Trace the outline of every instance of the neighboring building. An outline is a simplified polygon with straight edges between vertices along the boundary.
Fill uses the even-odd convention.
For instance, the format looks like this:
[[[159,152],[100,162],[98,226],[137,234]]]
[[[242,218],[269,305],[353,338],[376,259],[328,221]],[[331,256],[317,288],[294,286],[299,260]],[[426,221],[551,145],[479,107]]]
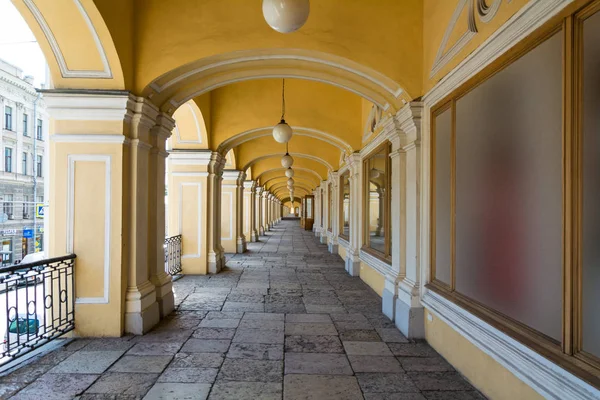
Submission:
[[[2,115],[0,138],[0,242],[1,265],[5,266],[19,262],[26,254],[43,250],[43,212],[35,206],[44,204],[45,145],[48,135],[48,118],[43,100],[38,100],[34,111],[34,104],[38,95],[33,85],[33,78],[29,76],[24,77],[21,69],[0,59],[0,108]],[[38,231],[34,235],[34,228]]]

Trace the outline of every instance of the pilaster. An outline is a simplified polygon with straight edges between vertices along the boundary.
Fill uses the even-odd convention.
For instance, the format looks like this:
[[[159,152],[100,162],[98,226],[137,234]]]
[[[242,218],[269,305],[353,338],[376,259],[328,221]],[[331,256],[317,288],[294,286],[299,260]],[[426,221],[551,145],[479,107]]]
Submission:
[[[221,191],[223,168],[225,164],[225,158],[217,152],[212,152],[208,166],[207,189],[208,193],[207,212],[207,250],[208,260],[207,265],[208,269],[208,273],[214,274],[220,272],[225,265],[224,249],[221,244],[221,197],[222,199]]]
[[[327,237],[328,235],[328,251],[333,254],[338,254],[338,235],[339,215],[338,211],[339,207],[338,196],[338,189],[339,185],[338,179],[340,175],[336,172],[329,172],[328,184],[331,184],[331,199],[328,199],[328,205],[331,204],[330,209],[328,206],[328,212],[331,212],[331,215],[328,215],[328,225],[331,224],[328,228]]]
[[[327,183],[326,181],[321,181],[320,188],[321,195],[320,196],[321,200],[320,205],[320,212],[321,216],[320,221],[320,226],[319,239],[321,244],[327,244],[327,220],[328,216],[327,211],[328,207],[327,206],[328,202]]]
[[[263,223],[263,212],[264,214],[263,205],[263,199],[264,187],[260,186],[256,186],[256,196],[255,200],[256,200],[255,204],[256,208],[256,224],[258,231],[257,241],[259,241],[259,237],[265,234]]]
[[[244,193],[245,199],[244,204],[248,206],[244,210],[246,220],[248,224],[248,228],[244,231],[247,238],[251,242],[256,242],[258,239],[258,235],[256,227],[256,182],[251,180],[244,182]]]
[[[360,249],[362,245],[362,161],[360,153],[353,153],[347,157],[346,161],[349,166],[350,205],[350,223],[349,246],[346,257],[346,270],[350,276],[360,276]]]

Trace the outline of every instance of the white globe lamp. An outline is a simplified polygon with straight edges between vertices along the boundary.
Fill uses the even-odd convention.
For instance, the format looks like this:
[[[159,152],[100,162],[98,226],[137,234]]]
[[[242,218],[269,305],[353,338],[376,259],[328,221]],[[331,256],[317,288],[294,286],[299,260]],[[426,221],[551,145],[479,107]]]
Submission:
[[[310,10],[310,5],[309,0],[263,0],[262,5],[263,15],[268,25],[276,31],[282,33],[290,33],[296,31],[304,25],[308,18]]]
[[[288,168],[285,173],[286,177],[291,178],[294,176],[294,170],[292,168]]]
[[[287,181],[288,186],[289,185],[293,185],[295,181],[294,180],[293,178],[289,178]]]
[[[286,153],[283,157],[282,156],[281,163],[284,168],[290,168],[293,164],[294,160],[293,159],[289,154],[290,153]]]
[[[291,127],[286,123],[283,118],[273,129],[273,136],[275,140],[279,143],[287,143],[291,139],[293,132]]]

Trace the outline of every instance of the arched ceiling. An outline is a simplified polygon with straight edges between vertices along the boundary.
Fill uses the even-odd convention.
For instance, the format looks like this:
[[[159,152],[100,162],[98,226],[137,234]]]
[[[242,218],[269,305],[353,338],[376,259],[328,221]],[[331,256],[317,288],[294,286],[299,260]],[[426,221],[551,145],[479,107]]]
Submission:
[[[253,177],[256,180],[262,173],[281,168],[281,158],[283,153],[255,160],[252,165]],[[323,180],[327,179],[328,168],[320,162],[309,158],[300,157],[296,156],[292,168],[308,170],[312,171]],[[281,175],[284,176],[284,169],[281,169]]]
[[[310,187],[315,187],[319,185],[321,181],[321,177],[315,172],[311,170],[304,169],[295,165],[293,168],[295,173],[294,179],[302,180],[309,184]],[[280,180],[287,180],[287,177],[284,176],[285,169],[280,167],[276,169],[270,170],[265,172],[259,176],[255,176],[252,178],[258,180],[260,185],[269,185],[270,182]]]

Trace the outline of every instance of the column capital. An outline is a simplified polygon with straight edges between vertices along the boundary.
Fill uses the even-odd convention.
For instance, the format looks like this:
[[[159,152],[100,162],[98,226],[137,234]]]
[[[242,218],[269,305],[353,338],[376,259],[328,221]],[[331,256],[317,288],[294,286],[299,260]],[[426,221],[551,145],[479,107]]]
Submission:
[[[243,182],[243,184],[245,189],[249,189],[251,193],[255,193],[256,191],[256,182],[252,180],[247,180]]]
[[[258,186],[258,185],[255,187],[255,191],[258,196],[261,196],[264,190],[265,190],[263,186]]]
[[[241,177],[242,183],[244,179],[245,181],[245,174],[243,171],[235,170],[224,170],[222,176],[224,180],[229,181],[235,181],[237,184]]]

